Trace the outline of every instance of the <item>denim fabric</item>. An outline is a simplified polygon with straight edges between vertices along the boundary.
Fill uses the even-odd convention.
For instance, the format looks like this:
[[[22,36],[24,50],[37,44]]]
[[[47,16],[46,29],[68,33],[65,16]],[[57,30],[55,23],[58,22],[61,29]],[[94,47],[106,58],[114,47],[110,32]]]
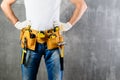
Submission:
[[[36,80],[37,75],[39,66],[40,64],[41,57],[44,56],[46,66],[48,74],[48,80],[62,80],[63,72],[62,70],[61,72],[60,61],[60,52],[58,48],[57,49],[49,50],[47,49],[46,44],[41,44],[37,43],[35,51],[34,51],[27,49],[27,53],[26,60],[25,64],[23,64],[21,65],[22,75],[22,80]]]

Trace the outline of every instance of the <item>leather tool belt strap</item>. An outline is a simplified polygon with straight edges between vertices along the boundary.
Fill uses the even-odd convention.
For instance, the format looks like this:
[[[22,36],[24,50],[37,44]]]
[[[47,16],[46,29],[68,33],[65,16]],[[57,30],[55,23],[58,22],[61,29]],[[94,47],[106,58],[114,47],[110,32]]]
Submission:
[[[44,31],[39,31],[31,29],[30,26],[28,26],[24,28],[21,30],[20,36],[21,46],[23,49],[25,46],[24,47],[25,42],[24,44],[25,41],[23,40],[26,40],[26,44],[26,48],[31,50],[35,50],[36,43],[47,43],[47,49],[52,50],[50,49],[59,48],[59,45],[58,44],[63,42],[63,37],[60,33],[60,31],[59,26],[57,26],[52,29]]]

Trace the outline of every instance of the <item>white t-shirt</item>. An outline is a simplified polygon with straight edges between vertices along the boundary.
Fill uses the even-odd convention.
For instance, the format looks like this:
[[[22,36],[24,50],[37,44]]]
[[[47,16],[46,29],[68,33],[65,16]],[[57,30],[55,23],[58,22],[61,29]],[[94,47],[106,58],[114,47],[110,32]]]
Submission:
[[[60,12],[60,8],[61,0],[24,0],[25,7],[26,11],[26,20],[30,20],[32,24],[32,26],[31,24],[32,29],[39,30],[47,30],[53,28],[53,22],[55,21],[59,21]]]

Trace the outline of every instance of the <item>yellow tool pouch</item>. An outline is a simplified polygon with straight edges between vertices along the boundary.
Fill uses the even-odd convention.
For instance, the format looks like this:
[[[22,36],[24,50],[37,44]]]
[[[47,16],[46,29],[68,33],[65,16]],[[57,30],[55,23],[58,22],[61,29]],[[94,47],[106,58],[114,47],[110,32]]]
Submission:
[[[56,48],[58,48],[58,43],[64,42],[63,41],[63,37],[61,36],[59,31],[57,31],[49,35],[47,42],[47,48],[50,50]]]
[[[21,30],[20,37],[21,43],[21,47],[24,48],[24,40],[26,37],[27,43],[26,49],[27,48],[33,50],[35,50],[36,44],[36,42],[39,43],[43,44],[41,43],[47,43],[47,49],[51,50],[52,49],[58,48],[60,46],[58,44],[63,42],[63,36],[60,35],[60,33],[59,29],[55,29],[57,30],[53,29],[45,31],[38,31],[30,29],[29,25],[28,27],[25,28]]]
[[[26,46],[28,49],[35,50],[36,42],[36,38],[35,34],[34,34],[30,31],[31,30],[26,28],[22,30],[21,31],[20,37],[21,43],[21,47],[24,48],[24,39],[25,37],[27,41],[27,45]]]

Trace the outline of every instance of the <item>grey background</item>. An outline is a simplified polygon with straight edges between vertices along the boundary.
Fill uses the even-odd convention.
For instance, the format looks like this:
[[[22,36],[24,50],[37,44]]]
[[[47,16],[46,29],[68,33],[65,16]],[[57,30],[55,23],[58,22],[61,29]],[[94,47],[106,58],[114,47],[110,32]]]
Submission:
[[[78,23],[69,31],[65,33],[65,39],[67,43],[66,47],[65,48],[65,67],[64,80],[120,80],[120,29],[120,0],[86,0],[87,4],[88,4],[88,8],[86,12]],[[20,63],[20,52],[19,37],[19,31],[13,27],[13,26],[7,19],[3,14],[3,13],[0,9],[0,80],[21,80]],[[61,21],[66,22],[70,17],[74,8],[74,6],[67,1],[69,0],[63,0],[62,4],[61,5]],[[16,14],[21,21],[25,19],[25,15],[23,3],[23,0],[18,0],[14,6],[13,4],[13,8]],[[44,64],[44,60],[42,58],[41,67],[39,68],[38,79],[39,80],[47,80],[47,76],[46,69]],[[0,4],[1,2],[3,0],[0,0]]]

